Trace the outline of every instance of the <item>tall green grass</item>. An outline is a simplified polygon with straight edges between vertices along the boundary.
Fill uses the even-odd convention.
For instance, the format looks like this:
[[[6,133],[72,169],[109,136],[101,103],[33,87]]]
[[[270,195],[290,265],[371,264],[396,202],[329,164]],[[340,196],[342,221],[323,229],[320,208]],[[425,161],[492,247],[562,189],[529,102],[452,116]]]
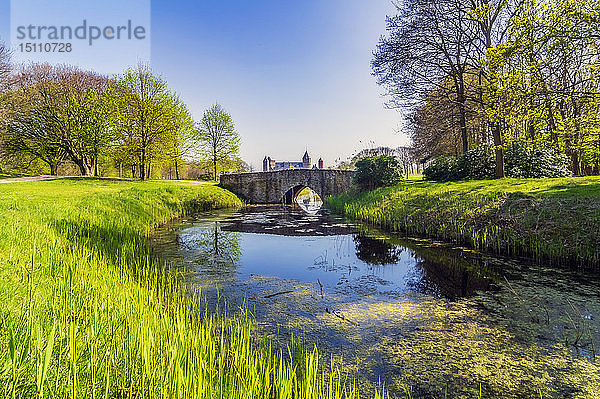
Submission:
[[[510,179],[448,183],[417,181],[408,181],[395,187],[384,188],[364,193],[352,193],[329,198],[328,206],[349,216],[385,228],[454,242],[481,250],[514,256],[526,256],[557,265],[600,267],[600,177],[587,177],[581,178],[547,179]]]
[[[45,182],[0,185],[0,398],[352,398],[358,395],[352,384],[347,384],[337,367],[331,362],[322,363],[317,349],[306,351],[295,342],[290,343],[287,354],[272,350],[268,343],[254,333],[254,325],[243,310],[232,317],[222,308],[209,312],[201,294],[187,292],[167,269],[154,261],[146,238],[153,228],[175,216],[206,209],[241,206],[240,201],[232,194],[215,186],[187,183],[137,182],[74,179]]]

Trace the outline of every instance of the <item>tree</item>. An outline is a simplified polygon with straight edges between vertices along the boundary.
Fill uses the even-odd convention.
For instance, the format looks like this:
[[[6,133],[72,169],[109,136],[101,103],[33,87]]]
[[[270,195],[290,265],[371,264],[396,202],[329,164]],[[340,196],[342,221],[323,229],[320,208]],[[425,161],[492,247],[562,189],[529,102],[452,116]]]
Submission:
[[[171,135],[178,130],[178,120],[172,117],[177,113],[179,102],[176,96],[169,92],[166,82],[161,78],[154,75],[150,67],[141,63],[134,69],[128,69],[122,76],[118,77],[113,96],[119,110],[115,129],[119,132],[121,145],[126,145],[138,157],[139,177],[142,181],[150,177],[151,163],[162,155]]]
[[[428,92],[435,89],[441,94],[452,98],[457,114],[463,153],[469,149],[467,125],[467,97],[465,81],[468,75],[476,70],[468,55],[474,51],[475,44],[473,38],[468,35],[469,25],[473,23],[469,8],[463,0],[410,0],[397,5],[398,15],[387,18],[387,29],[390,35],[381,39],[376,49],[372,63],[373,72],[378,79],[378,83],[386,86],[392,98],[391,105],[404,108],[408,107],[413,108],[421,103]]]
[[[7,97],[7,92],[9,87],[11,67],[10,60],[10,54],[6,45],[2,42],[0,42],[0,132],[3,132],[7,119],[6,101]],[[0,146],[3,146],[4,136],[3,133],[0,137]],[[2,162],[0,165],[0,169],[3,168],[4,158],[6,157],[2,157]]]
[[[218,173],[217,169],[220,164],[223,167],[227,165],[236,164],[239,162],[239,153],[240,139],[239,135],[235,129],[231,115],[224,110],[221,105],[216,104],[205,112],[200,123],[198,139],[207,157],[211,162],[213,170],[213,179],[217,180]]]
[[[6,124],[3,150],[15,154],[20,153],[29,154],[44,161],[49,165],[51,173],[55,175],[57,166],[64,160],[68,159],[75,163],[83,176],[97,174],[97,165],[99,154],[111,140],[111,130],[106,128],[105,121],[108,117],[104,106],[110,81],[105,77],[92,72],[66,66],[51,66],[47,64],[35,64],[23,69],[16,77],[14,85],[8,97],[8,120]]]
[[[599,62],[597,28],[598,0],[560,0],[544,2],[525,0],[519,6],[509,22],[510,34],[506,43],[489,48],[484,65],[488,78],[484,86],[490,106],[485,109],[486,118],[503,125],[502,140],[527,140],[533,143],[544,141],[552,142],[554,147],[563,151],[570,157],[572,172],[576,175],[600,169],[595,156],[597,145],[597,108],[593,105],[600,94],[600,88],[596,70]]]
[[[8,49],[4,43],[0,41],[0,96],[8,90],[10,81],[11,68],[10,57],[10,53]]]
[[[486,121],[481,110],[489,105],[489,99],[482,90],[489,76],[481,66],[489,49],[503,41],[509,29],[507,21],[515,7],[512,0],[408,0],[397,5],[398,15],[388,18],[389,36],[381,39],[374,56],[373,69],[379,83],[388,87],[394,105],[410,105],[413,112],[410,118],[413,128],[415,145],[422,146],[415,152],[425,159],[441,151],[452,151],[458,135],[461,153],[488,140],[488,130],[496,145],[496,151],[498,178],[503,176],[503,159],[500,121]],[[423,147],[424,142],[433,148]],[[493,85],[487,84],[487,88],[492,89]]]
[[[423,162],[435,157],[445,155],[459,156],[463,151],[461,135],[460,120],[455,104],[454,97],[443,90],[433,89],[425,96],[423,103],[408,116],[415,157]],[[489,136],[487,126],[484,119],[480,117],[478,103],[470,101],[465,109],[468,135],[468,141],[471,147],[475,147],[487,141]],[[478,85],[474,75],[470,73],[469,78],[465,80],[465,91],[471,99],[477,95]]]
[[[181,100],[177,99],[172,109],[172,130],[167,137],[168,144],[166,154],[168,158],[174,165],[176,179],[179,180],[180,176],[180,166],[185,157],[189,157],[196,148],[196,143],[194,139],[197,135],[195,123],[186,105]]]

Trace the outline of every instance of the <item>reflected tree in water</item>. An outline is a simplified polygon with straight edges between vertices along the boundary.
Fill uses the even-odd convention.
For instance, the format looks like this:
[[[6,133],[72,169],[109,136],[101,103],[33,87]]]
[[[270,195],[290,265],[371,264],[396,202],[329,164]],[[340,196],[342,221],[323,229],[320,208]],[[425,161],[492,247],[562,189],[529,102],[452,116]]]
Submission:
[[[378,240],[365,235],[359,234],[354,237],[357,258],[368,264],[377,265],[396,264],[399,260],[399,255],[403,252],[403,248],[389,244],[381,240]]]
[[[195,236],[193,241],[197,254],[196,262],[209,273],[235,272],[241,255],[241,251],[239,242],[240,234],[233,232],[227,232],[222,230],[219,222],[215,221],[211,226],[207,226],[207,228]]]

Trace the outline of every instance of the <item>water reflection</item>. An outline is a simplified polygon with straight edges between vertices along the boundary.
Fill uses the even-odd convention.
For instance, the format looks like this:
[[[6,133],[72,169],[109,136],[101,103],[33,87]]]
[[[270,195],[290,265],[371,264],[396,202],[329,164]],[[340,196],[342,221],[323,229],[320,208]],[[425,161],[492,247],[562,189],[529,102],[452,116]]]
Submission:
[[[357,234],[354,237],[357,258],[370,265],[378,265],[395,264],[400,260],[400,256],[404,249],[404,248],[398,246],[394,246],[382,240],[373,238],[363,234]]]
[[[331,292],[350,300],[360,297],[397,298],[409,292],[433,295],[450,299],[470,296],[479,290],[490,289],[494,276],[493,271],[475,257],[456,256],[450,248],[423,248],[410,242],[390,242],[378,232],[357,228],[340,218],[331,216],[324,210],[312,215],[297,208],[265,206],[255,206],[232,212],[219,212],[191,222],[176,232],[177,240],[166,240],[169,250],[159,249],[172,260],[193,268],[194,279],[207,287],[214,286],[217,280],[222,284],[237,284],[258,276],[320,285]],[[172,248],[172,241],[178,242],[178,247]]]
[[[316,192],[309,188],[310,187],[306,187],[297,194],[295,201],[302,210],[308,214],[314,215],[318,213],[322,206],[323,202]]]

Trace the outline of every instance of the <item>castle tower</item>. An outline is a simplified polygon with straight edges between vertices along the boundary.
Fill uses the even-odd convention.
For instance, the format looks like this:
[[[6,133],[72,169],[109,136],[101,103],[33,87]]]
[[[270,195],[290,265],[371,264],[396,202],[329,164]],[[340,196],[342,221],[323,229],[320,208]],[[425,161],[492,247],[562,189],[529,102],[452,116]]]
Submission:
[[[310,169],[311,165],[311,159],[307,151],[306,151],[302,159],[303,163],[303,168],[308,169]]]
[[[267,172],[269,167],[268,157],[267,159],[266,155],[263,161],[263,172]]]
[[[318,163],[318,167],[319,169],[323,169],[324,167],[324,163],[322,158],[319,158]]]

